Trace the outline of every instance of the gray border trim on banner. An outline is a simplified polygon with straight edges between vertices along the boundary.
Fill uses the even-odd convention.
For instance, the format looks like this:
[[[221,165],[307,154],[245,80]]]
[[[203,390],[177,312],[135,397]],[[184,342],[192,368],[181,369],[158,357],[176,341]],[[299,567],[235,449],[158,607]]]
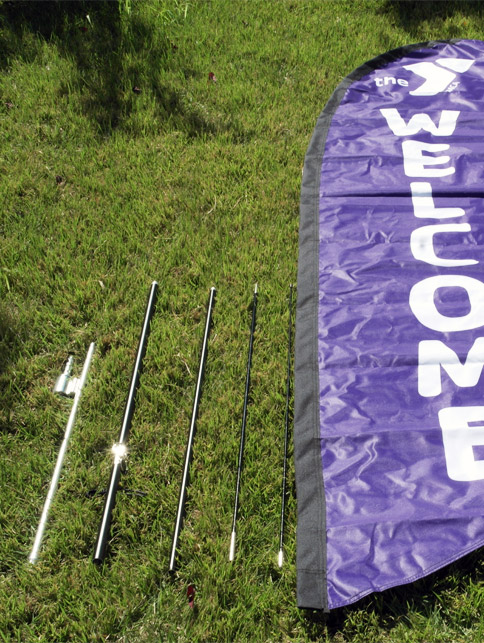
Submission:
[[[463,39],[454,39],[419,43],[392,50],[367,62],[352,72],[338,86],[319,117],[305,158],[300,201],[299,252],[298,268],[295,352],[294,454],[295,459],[298,515],[297,524],[297,603],[300,608],[328,610],[326,571],[326,520],[325,497],[321,456],[319,408],[318,326],[319,282],[319,205],[320,177],[327,135],[333,117],[351,84],[377,69],[417,49],[437,47],[449,43],[457,43]]]

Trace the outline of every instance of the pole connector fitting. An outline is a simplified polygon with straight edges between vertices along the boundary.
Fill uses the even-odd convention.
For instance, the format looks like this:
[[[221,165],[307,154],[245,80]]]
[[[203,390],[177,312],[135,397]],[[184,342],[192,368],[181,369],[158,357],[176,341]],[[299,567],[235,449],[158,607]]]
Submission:
[[[73,356],[69,356],[62,374],[58,378],[53,389],[53,392],[66,397],[72,397],[77,393],[79,382],[79,378],[72,378],[71,376],[73,360]]]

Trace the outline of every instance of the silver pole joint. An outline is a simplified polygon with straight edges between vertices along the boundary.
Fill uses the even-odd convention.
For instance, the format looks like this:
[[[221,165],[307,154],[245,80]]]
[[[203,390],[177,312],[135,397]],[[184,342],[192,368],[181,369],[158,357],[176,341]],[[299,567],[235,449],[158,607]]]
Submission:
[[[79,387],[80,378],[71,378],[71,376],[73,361],[73,356],[69,356],[62,374],[58,378],[53,388],[53,392],[66,397],[74,397]]]

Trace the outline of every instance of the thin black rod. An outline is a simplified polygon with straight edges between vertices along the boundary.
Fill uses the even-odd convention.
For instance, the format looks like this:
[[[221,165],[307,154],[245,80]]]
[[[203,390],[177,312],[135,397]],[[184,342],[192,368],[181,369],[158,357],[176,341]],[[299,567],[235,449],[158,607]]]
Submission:
[[[201,353],[199,369],[195,392],[184,464],[183,474],[180,488],[178,506],[173,536],[169,567],[170,572],[175,571],[176,559],[176,553],[185,510],[185,505],[189,475],[189,470],[192,457],[193,443],[203,380],[208,349],[208,343],[211,326],[212,311],[215,299],[216,290],[213,286],[210,290],[209,301],[207,309],[206,321]]]
[[[239,505],[239,499],[241,483],[241,479],[245,441],[247,416],[247,412],[250,384],[250,378],[254,338],[256,322],[258,287],[255,283],[253,299],[251,328],[250,333],[246,377],[242,421],[238,459],[236,489],[233,516],[230,547],[229,554],[229,560],[233,562],[235,555],[236,527]]]
[[[93,562],[101,565],[105,556],[112,518],[112,513],[115,505],[116,495],[127,452],[126,444],[130,430],[135,407],[135,397],[139,384],[142,371],[142,362],[146,352],[146,347],[150,329],[150,323],[154,312],[158,287],[158,283],[153,281],[150,290],[143,324],[133,370],[131,381],[118,442],[112,448],[114,459],[111,475],[96,543],[93,558]]]
[[[292,314],[293,284],[290,285],[289,302],[288,344],[287,365],[286,392],[285,415],[284,448],[282,486],[281,499],[281,515],[280,528],[279,549],[278,562],[280,568],[283,564],[284,534],[287,487],[287,469],[288,455],[289,433],[289,411],[290,401],[291,367],[292,345]]]

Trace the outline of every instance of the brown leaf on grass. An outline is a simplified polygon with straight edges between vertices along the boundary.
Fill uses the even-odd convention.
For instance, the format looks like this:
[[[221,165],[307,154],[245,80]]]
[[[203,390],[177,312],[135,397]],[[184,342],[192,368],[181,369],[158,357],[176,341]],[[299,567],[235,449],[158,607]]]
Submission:
[[[189,585],[187,589],[187,597],[190,608],[194,609],[194,601],[196,592],[195,587],[194,585]]]

